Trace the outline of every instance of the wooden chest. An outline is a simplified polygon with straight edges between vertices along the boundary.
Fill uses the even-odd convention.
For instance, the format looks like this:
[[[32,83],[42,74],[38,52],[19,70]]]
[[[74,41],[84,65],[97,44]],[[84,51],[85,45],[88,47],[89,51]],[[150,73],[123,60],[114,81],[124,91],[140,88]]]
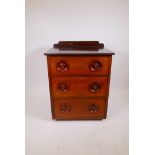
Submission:
[[[52,118],[58,120],[71,120],[88,119],[90,120],[105,119],[107,115],[108,100],[109,92],[110,76],[111,70],[112,56],[114,53],[110,51],[105,48],[96,50],[61,50],[53,48],[46,53],[45,54],[47,57],[48,71],[49,83],[51,102]]]

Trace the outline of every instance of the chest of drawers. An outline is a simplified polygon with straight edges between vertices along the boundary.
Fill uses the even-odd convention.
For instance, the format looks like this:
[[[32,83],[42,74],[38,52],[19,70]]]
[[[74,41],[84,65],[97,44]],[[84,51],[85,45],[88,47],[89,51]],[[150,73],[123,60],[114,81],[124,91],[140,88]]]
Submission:
[[[49,84],[51,103],[52,118],[58,120],[73,120],[88,119],[90,120],[105,119],[107,115],[108,100],[109,94],[110,76],[111,70],[112,56],[114,53],[105,48],[96,50],[85,50],[87,49],[81,50],[61,50],[54,48],[52,48],[45,54],[47,57],[48,70]]]

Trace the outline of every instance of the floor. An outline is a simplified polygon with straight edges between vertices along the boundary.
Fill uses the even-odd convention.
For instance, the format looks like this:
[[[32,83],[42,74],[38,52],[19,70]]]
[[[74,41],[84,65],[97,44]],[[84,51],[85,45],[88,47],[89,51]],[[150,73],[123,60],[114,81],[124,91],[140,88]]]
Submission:
[[[97,121],[56,121],[51,119],[49,92],[36,93],[36,94],[30,92],[26,94],[26,155],[128,155],[128,92],[125,90],[113,90],[110,95],[109,101],[108,116],[107,120]]]

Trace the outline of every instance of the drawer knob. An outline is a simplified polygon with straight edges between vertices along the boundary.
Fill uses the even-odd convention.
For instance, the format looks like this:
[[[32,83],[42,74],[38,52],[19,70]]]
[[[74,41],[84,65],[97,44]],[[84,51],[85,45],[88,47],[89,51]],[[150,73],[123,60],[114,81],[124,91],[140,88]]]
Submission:
[[[59,62],[58,62],[57,66],[57,70],[60,71],[64,72],[65,71],[69,70],[69,66],[67,62],[65,61],[61,61]]]
[[[90,64],[89,68],[92,72],[99,71],[101,70],[102,66],[102,64],[98,61],[94,61]]]
[[[97,92],[101,89],[101,85],[99,83],[95,82],[93,82],[93,83],[89,85],[89,91],[94,92],[92,93]]]
[[[67,92],[69,89],[69,85],[63,82],[62,82],[60,83],[59,83],[57,87],[59,91],[63,92]]]
[[[91,112],[96,112],[100,109],[99,108],[97,105],[93,104],[92,104],[88,106],[88,110]]]
[[[60,110],[61,112],[68,113],[71,111],[71,105],[66,104],[68,103],[63,103],[62,105],[61,103]]]

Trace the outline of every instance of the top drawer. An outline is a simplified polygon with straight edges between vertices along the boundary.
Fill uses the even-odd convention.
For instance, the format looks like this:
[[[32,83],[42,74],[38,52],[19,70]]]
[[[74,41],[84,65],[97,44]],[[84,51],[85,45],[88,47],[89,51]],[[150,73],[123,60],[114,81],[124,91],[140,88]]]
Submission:
[[[112,56],[82,56],[84,57],[80,56],[48,56],[47,58],[48,62],[48,66],[50,75],[55,76],[63,76],[79,74],[79,75],[82,74],[82,75],[85,74],[94,74],[94,75],[98,74],[107,75],[110,73],[111,61]]]

